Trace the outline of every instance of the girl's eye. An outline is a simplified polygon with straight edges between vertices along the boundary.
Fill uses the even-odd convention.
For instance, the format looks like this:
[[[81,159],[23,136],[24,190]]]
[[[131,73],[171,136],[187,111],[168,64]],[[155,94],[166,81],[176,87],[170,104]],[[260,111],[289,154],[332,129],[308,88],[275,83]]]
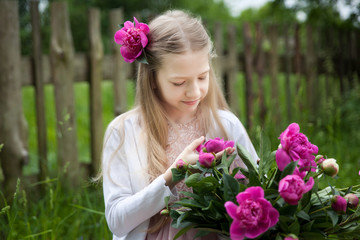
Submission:
[[[205,80],[207,78],[205,77],[200,77],[197,79],[201,80]]]
[[[184,84],[184,82],[180,82],[182,83],[173,83],[175,87],[176,86],[180,86]]]

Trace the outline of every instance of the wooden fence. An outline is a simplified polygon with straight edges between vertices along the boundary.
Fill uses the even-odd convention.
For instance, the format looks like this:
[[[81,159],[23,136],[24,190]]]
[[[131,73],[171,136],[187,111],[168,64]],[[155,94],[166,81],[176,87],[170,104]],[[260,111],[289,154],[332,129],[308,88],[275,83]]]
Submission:
[[[101,91],[101,83],[105,78],[114,82],[114,114],[117,115],[127,110],[125,82],[135,65],[123,62],[117,45],[113,43],[111,55],[104,55],[100,24],[100,9],[88,9],[89,53],[78,53],[74,50],[66,2],[50,2],[51,20],[51,40],[49,56],[43,55],[40,30],[39,1],[30,1],[33,56],[20,56],[20,45],[18,8],[17,1],[0,1],[0,50],[0,144],[4,144],[0,154],[1,166],[5,180],[3,184],[5,193],[11,194],[15,186],[16,179],[21,175],[21,168],[27,157],[26,142],[26,129],[21,102],[21,87],[31,85],[35,86],[36,110],[39,163],[39,180],[43,180],[48,176],[45,110],[44,105],[44,84],[49,83],[54,84],[57,130],[57,156],[59,168],[69,163],[68,180],[76,185],[81,171],[86,176],[94,176],[99,167],[103,134]],[[302,75],[306,77],[307,94],[306,106],[317,112],[317,77],[319,73],[339,79],[343,89],[360,76],[359,70],[360,38],[359,31],[340,32],[327,30],[323,32],[309,25],[305,27],[295,24],[280,28],[276,25],[272,25],[266,29],[259,23],[254,24],[244,23],[241,32],[233,23],[225,27],[217,21],[214,25],[214,42],[218,57],[214,62],[220,85],[224,90],[232,110],[239,115],[240,107],[235,85],[239,72],[243,72],[245,76],[246,114],[246,125],[249,129],[253,126],[254,110],[254,98],[258,100],[260,112],[258,117],[262,125],[268,112],[264,99],[264,76],[269,74],[271,83],[271,102],[276,105],[278,100],[279,88],[277,79],[281,71],[286,77],[287,117],[291,120],[290,99],[290,75],[296,75],[299,82]],[[78,161],[73,84],[79,81],[89,82],[90,90],[91,160],[88,170],[81,169]],[[110,12],[110,31],[111,39],[118,28],[118,23],[123,22],[123,14],[121,9],[115,9]],[[332,67],[324,67],[330,56],[320,54],[320,49],[331,51],[330,62]],[[329,39],[327,46],[316,45],[321,39],[314,40],[316,34],[317,38],[324,37]],[[305,48],[301,43],[301,30],[305,35]],[[272,113],[275,124],[279,119],[279,113]],[[283,44],[284,54],[279,54],[279,43]],[[263,47],[265,42],[270,46],[266,52]],[[241,41],[244,51],[237,51]],[[227,31],[225,39],[222,31]],[[254,82],[258,88],[254,92]]]

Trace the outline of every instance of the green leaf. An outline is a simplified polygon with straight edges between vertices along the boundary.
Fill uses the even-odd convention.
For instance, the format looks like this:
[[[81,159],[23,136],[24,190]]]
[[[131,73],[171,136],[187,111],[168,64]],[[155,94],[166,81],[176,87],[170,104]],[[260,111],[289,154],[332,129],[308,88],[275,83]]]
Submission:
[[[289,227],[289,231],[292,233],[296,235],[299,235],[300,231],[300,225],[298,221],[297,220],[293,222]]]
[[[237,151],[239,156],[247,167],[249,171],[254,171],[257,175],[258,173],[257,166],[256,166],[254,161],[252,160],[250,155],[249,153],[241,144],[237,143]]]
[[[247,185],[252,186],[260,186],[262,185],[260,179],[259,180],[259,175],[255,172],[250,170],[249,175],[249,184]]]
[[[1,151],[4,145],[5,144],[0,144],[0,151]]]
[[[260,159],[259,166],[259,173],[262,178],[270,169],[272,164],[272,162],[273,160],[270,154],[271,152],[271,145],[269,137],[266,135],[265,134],[263,130],[261,130],[260,143],[260,151],[259,155]]]
[[[328,210],[327,213],[330,218],[332,222],[332,224],[334,227],[337,223],[339,219],[339,215],[335,212],[331,210]]]
[[[186,227],[181,229],[174,237],[173,239],[175,240],[179,238],[180,236],[184,234],[188,231],[193,228],[193,225],[190,225]]]
[[[300,211],[296,214],[297,216],[298,217],[305,220],[310,221],[310,216],[304,211],[302,210]]]
[[[302,232],[300,235],[301,239],[312,240],[314,240],[325,239],[323,234],[316,232]]]
[[[145,52],[143,49],[142,52],[140,56],[136,59],[137,61],[144,64],[148,64],[148,63]]]
[[[234,178],[227,174],[223,174],[223,179],[224,187],[223,192],[224,190],[224,195],[225,201],[235,201],[236,197],[239,192],[239,188],[240,188],[238,181]]]
[[[182,199],[178,201],[175,203],[180,204],[185,207],[194,208],[200,208],[207,207],[192,199]]]
[[[280,179],[281,178],[282,179],[288,175],[290,175],[294,172],[295,168],[297,165],[298,161],[294,161],[290,163],[289,163],[282,172],[281,175]]]
[[[200,181],[201,178],[201,174],[200,173],[196,173],[191,175],[185,180],[185,184],[189,187],[192,187],[193,186]]]
[[[174,168],[171,169],[172,173],[172,181],[175,182],[183,180],[185,177],[185,176],[184,172],[179,170],[180,169]]]
[[[302,225],[301,227],[301,231],[304,232],[310,232],[313,224],[315,220],[313,220],[307,223]]]

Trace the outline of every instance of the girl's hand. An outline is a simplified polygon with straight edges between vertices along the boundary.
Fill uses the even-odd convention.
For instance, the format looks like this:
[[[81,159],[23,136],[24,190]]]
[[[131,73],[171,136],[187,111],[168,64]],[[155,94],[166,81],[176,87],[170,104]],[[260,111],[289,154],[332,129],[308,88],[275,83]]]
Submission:
[[[179,155],[174,162],[167,170],[164,175],[164,179],[166,180],[166,185],[170,187],[171,188],[175,186],[176,184],[177,183],[172,181],[172,174],[171,170],[172,168],[176,168],[176,165],[177,161],[181,159],[191,165],[195,165],[199,158],[199,154],[196,152],[196,148],[203,143],[205,139],[204,136],[201,137],[195,140],[182,151]],[[235,150],[235,148],[230,147],[220,152],[216,153],[216,158],[220,160],[223,154],[226,150],[228,155],[232,154]]]

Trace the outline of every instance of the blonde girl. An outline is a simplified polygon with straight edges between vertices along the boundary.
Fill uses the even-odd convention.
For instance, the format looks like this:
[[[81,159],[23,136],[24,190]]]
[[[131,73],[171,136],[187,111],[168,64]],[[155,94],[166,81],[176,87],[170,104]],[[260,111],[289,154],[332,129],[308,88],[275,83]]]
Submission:
[[[232,140],[243,145],[250,153],[255,162],[258,158],[253,146],[242,124],[230,111],[217,84],[211,63],[213,55],[213,45],[200,19],[180,10],[168,11],[152,20],[148,25],[136,22],[134,26],[127,22],[118,40],[122,47],[121,52],[125,60],[130,62],[136,59],[146,59],[147,63],[139,63],[138,70],[135,108],[115,118],[109,125],[105,134],[102,160],[105,213],[108,225],[113,234],[113,239],[172,239],[179,229],[175,229],[170,226],[171,220],[158,214],[165,206],[164,198],[170,195],[170,201],[178,200],[178,191],[192,191],[181,182],[173,182],[171,170],[180,158],[194,165],[199,157],[195,150],[204,140],[216,137]],[[192,239],[197,231],[189,231],[179,239]],[[217,235],[207,235],[205,239],[216,239]],[[232,153],[235,148],[226,148],[227,153]],[[131,38],[130,34],[138,34],[139,38]],[[237,159],[235,164],[242,165],[241,160]],[[220,151],[218,158],[224,153]]]

